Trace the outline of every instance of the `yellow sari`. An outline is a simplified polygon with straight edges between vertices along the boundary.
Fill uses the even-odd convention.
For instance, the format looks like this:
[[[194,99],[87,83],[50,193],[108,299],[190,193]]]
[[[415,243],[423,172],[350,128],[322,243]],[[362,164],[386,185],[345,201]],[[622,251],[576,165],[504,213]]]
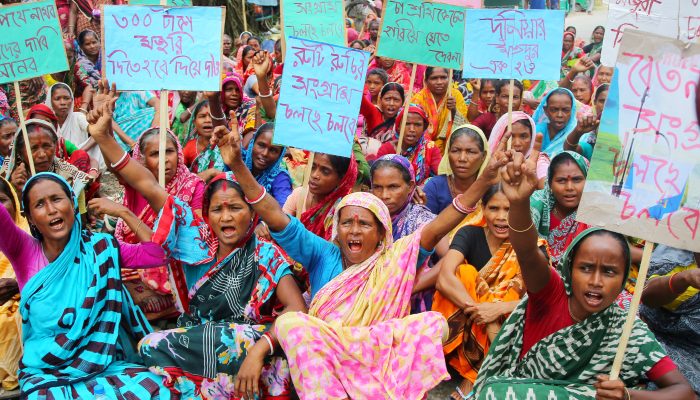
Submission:
[[[430,125],[426,133],[427,137],[435,143],[443,154],[446,140],[449,138],[453,125],[459,126],[467,123],[467,115],[468,109],[465,101],[462,95],[454,86],[450,88],[450,96],[455,98],[456,102],[456,112],[453,120],[450,110],[446,106],[447,95],[438,103],[427,86],[413,96],[411,102],[422,106],[426,112]]]
[[[21,328],[22,320],[18,309],[20,300],[19,293],[3,304],[0,304],[0,382],[2,389],[11,390],[18,388],[18,379],[17,375],[19,364],[23,351],[21,337]],[[12,192],[13,200],[16,212],[13,219],[19,227],[28,232],[29,228],[26,220],[21,216],[19,199],[12,185],[1,176],[0,179],[3,179]],[[0,252],[0,279],[16,279],[14,271],[9,261],[4,254]]]

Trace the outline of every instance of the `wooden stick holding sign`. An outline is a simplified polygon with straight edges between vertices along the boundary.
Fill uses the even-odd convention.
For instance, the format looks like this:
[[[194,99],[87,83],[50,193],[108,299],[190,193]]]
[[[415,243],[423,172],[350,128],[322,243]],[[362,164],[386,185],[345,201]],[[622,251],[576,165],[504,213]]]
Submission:
[[[642,258],[638,273],[633,296],[630,304],[620,340],[613,363],[610,375],[610,380],[618,380],[627,345],[636,319],[640,301],[646,282],[649,264],[652,253],[654,247],[654,243],[650,241],[646,241],[644,246]]]
[[[247,20],[246,9],[246,0],[241,0],[242,14],[244,28],[244,32],[248,30]]]
[[[509,90],[508,111],[508,129],[507,131],[512,133],[512,114],[513,108],[514,86],[514,79],[510,79],[509,86]]]
[[[25,123],[25,119],[22,105],[21,100],[21,95],[18,80],[13,82],[16,100],[16,105],[18,113],[19,120],[19,124],[21,128],[24,140],[27,155],[27,159],[29,166],[29,170],[31,174],[35,176],[36,172],[33,160],[33,156],[31,150],[31,146],[29,141],[28,134]]]
[[[169,109],[168,104],[169,91],[164,89],[160,90],[160,102],[159,107],[160,111],[159,130],[159,160],[158,181],[161,186],[165,187],[167,183],[165,175],[166,151],[167,131],[169,123],[168,122]],[[167,0],[160,0],[160,6],[167,6]]]
[[[408,112],[410,105],[410,101],[411,99],[417,71],[417,65],[418,64],[414,63],[412,69],[410,81],[404,104],[404,112],[402,118],[397,146],[396,154],[401,154],[402,148],[402,143],[404,136],[405,128],[407,120]]]
[[[296,217],[301,218],[302,211],[305,205],[307,197],[309,193],[309,188],[308,186],[315,156],[315,152],[311,151],[310,152],[307,160],[307,164],[304,171],[304,175],[302,181],[301,190],[301,194],[298,200]]]

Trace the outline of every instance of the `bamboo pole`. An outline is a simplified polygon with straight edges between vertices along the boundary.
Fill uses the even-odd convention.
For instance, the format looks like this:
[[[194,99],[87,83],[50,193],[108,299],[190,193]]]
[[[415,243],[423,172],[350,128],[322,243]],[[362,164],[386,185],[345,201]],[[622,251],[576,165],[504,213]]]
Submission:
[[[22,105],[21,100],[21,94],[18,80],[13,82],[16,100],[16,106],[18,113],[19,120],[19,124],[21,128],[24,140],[26,150],[27,154],[27,160],[29,164],[29,170],[32,176],[36,174],[35,168],[27,131],[25,123],[25,119]]]
[[[417,64],[414,63],[413,66],[409,86],[406,96],[404,104],[404,109],[397,146],[396,154],[401,154],[402,148],[402,142],[404,137],[405,127],[407,120],[408,113],[410,102],[413,92],[413,88],[415,81],[417,69]]]

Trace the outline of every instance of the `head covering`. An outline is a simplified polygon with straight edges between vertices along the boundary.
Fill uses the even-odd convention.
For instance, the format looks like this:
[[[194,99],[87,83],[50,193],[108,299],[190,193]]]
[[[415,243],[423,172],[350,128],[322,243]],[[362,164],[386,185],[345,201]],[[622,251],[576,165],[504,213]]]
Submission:
[[[54,131],[58,125],[58,119],[51,107],[51,105],[44,104],[36,104],[29,109],[26,116],[30,117],[35,114],[38,114],[50,119],[54,126]],[[50,97],[47,97],[47,101],[50,102]],[[34,117],[29,119],[35,119]]]
[[[255,227],[258,225],[259,219],[257,213],[253,212],[253,217],[250,224],[247,228],[245,234],[239,242],[234,247],[234,249],[243,247],[253,235]],[[214,184],[220,181],[224,181],[239,185],[239,184],[233,172],[229,171],[220,174],[213,178],[207,185],[205,191],[206,194]],[[202,215],[205,221],[209,224],[209,210],[210,198],[205,198],[203,204]],[[218,249],[218,239],[215,237],[211,237],[215,244],[213,247],[214,251]],[[215,256],[216,251],[212,252]]]
[[[488,145],[490,153],[493,154],[502,138],[507,131],[508,123],[508,114],[506,113],[498,119],[491,132],[491,134],[488,140]],[[512,124],[518,121],[527,120],[532,128],[530,145],[525,155],[527,158],[534,147],[536,131],[536,125],[531,117],[527,114],[521,111],[512,111]]]
[[[101,46],[97,59],[94,63],[90,60],[79,45],[74,46],[76,59],[75,60],[75,76],[80,86],[77,91],[81,93],[83,89],[89,85],[96,89],[101,78],[102,58]],[[99,39],[99,37],[96,32],[88,29],[82,32],[91,32]]]
[[[538,231],[539,236],[547,239],[549,246],[549,250],[553,265],[557,267],[561,258],[562,258],[570,243],[577,234],[587,229],[588,225],[576,221],[576,211],[562,219],[556,228],[551,228],[551,214],[554,209],[556,202],[550,183],[554,173],[554,167],[558,159],[564,157],[571,158],[578,166],[581,170],[584,176],[587,176],[589,165],[587,160],[581,155],[575,152],[569,151],[565,151],[556,155],[551,161],[548,172],[548,179],[543,189],[535,191],[530,199],[530,205],[533,222]]]
[[[7,179],[0,177],[4,183],[10,190],[10,200],[12,201],[15,211],[15,213],[12,218],[16,225],[26,232],[29,232],[29,226],[21,211],[22,209],[18,196],[13,185]],[[7,278],[15,279],[15,274],[10,262],[4,254],[5,253],[0,252],[0,279]]]
[[[255,100],[248,98],[243,90],[243,79],[236,73],[230,73],[225,76],[222,82],[221,89],[221,104],[225,118],[229,119],[231,109],[226,105],[225,92],[225,86],[230,83],[235,84],[239,91],[240,103],[238,107],[234,110],[238,122],[239,130],[243,131],[246,125],[247,119],[251,110],[254,109],[255,104]]]
[[[451,176],[453,173],[449,160],[449,149],[453,143],[455,132],[463,128],[467,128],[476,132],[481,139],[484,148],[485,156],[479,169],[477,177],[481,175],[488,164],[491,154],[488,143],[488,140],[482,130],[477,126],[469,124],[464,124],[453,129],[446,145],[444,154],[439,166],[438,173],[440,175],[446,175]]]
[[[426,133],[429,129],[430,124],[426,112],[420,105],[414,104],[410,104],[408,113],[418,114],[423,119],[424,125],[424,129],[418,141],[415,145],[405,148],[402,147],[401,155],[410,160],[414,170],[414,181],[419,185],[423,184],[426,179],[430,177],[431,173],[429,163],[427,159],[427,152],[429,140],[426,136]],[[394,140],[398,143],[401,125],[405,109],[402,108],[395,120],[395,129]]]
[[[281,167],[286,153],[286,147],[282,146],[282,149],[278,158],[274,163],[262,171],[259,171],[256,177],[257,182],[265,188],[270,194],[272,190],[272,184],[276,177],[281,173],[288,175],[288,172]],[[267,123],[260,126],[255,133],[243,155],[244,161],[246,165],[251,172],[253,171],[253,154],[255,143],[261,133],[270,127],[271,123]]]
[[[301,214],[300,221],[307,229],[322,238],[329,240],[332,233],[332,222],[336,207],[341,198],[350,193],[357,179],[358,169],[354,153],[352,153],[347,171],[340,181],[338,185],[332,192],[328,194],[315,206]]]
[[[551,91],[545,95],[540,104],[533,115],[533,119],[536,124],[536,132],[543,134],[542,152],[546,153],[551,157],[562,151],[565,140],[569,133],[575,129],[577,122],[576,116],[577,114],[578,104],[573,94],[569,89],[563,88],[558,88]],[[556,133],[553,139],[550,136],[548,126],[550,121],[546,114],[545,109],[552,94],[565,94],[570,97],[572,105],[571,114],[569,120],[562,130]]]
[[[66,118],[62,125],[56,120],[57,127],[56,132],[59,137],[71,142],[76,146],[80,148],[89,137],[87,130],[88,123],[85,115],[80,112],[74,112],[74,94],[70,87],[64,83],[60,82],[51,86],[49,90],[44,104],[53,111],[52,96],[54,90],[60,88],[65,89],[68,93],[71,100]],[[104,166],[103,156],[98,146],[95,146],[88,151],[89,155],[99,163]]]

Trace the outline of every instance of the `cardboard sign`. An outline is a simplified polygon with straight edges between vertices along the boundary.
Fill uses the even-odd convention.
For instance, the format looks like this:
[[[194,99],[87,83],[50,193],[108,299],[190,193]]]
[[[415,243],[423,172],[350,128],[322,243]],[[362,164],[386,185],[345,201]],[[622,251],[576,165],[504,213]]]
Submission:
[[[629,29],[622,40],[615,74],[601,122],[586,184],[577,215],[579,221],[643,239],[697,252],[700,251],[700,240],[698,229],[700,225],[700,128],[696,111],[696,89],[700,76],[700,45],[694,44],[687,47],[684,42],[644,32]]]
[[[467,10],[467,17],[464,50],[465,57],[463,75],[476,77],[498,79],[525,79],[558,80],[560,76],[561,54],[564,25],[564,11],[480,9],[478,10]],[[478,42],[478,51],[474,51],[474,46]]]
[[[350,157],[357,127],[357,121],[364,85],[369,57],[369,53],[362,51],[334,45],[292,37],[287,40],[286,59],[275,123],[274,143],[277,144],[346,157]]]
[[[383,18],[377,45],[377,56],[384,57],[419,64],[455,69],[461,69],[463,58],[463,51],[465,16],[465,9],[457,6],[418,0],[386,0],[384,4]]]
[[[283,29],[286,40],[291,36],[328,43],[340,46],[346,46],[346,32],[345,25],[344,8],[342,0],[314,0],[310,1],[282,1],[281,5]]]
[[[195,7],[173,8],[158,6],[104,6],[103,11],[103,74],[110,82],[114,82],[120,90],[202,90],[217,91],[220,87],[222,40],[224,11],[224,7]]]
[[[0,83],[7,83],[31,78],[68,69],[68,65],[56,9],[54,1],[41,1],[0,7],[0,72]]]
[[[129,0],[129,5],[153,5],[157,6],[161,4],[159,0]],[[181,7],[186,6],[192,6],[192,0],[167,0],[166,6],[177,6]]]

